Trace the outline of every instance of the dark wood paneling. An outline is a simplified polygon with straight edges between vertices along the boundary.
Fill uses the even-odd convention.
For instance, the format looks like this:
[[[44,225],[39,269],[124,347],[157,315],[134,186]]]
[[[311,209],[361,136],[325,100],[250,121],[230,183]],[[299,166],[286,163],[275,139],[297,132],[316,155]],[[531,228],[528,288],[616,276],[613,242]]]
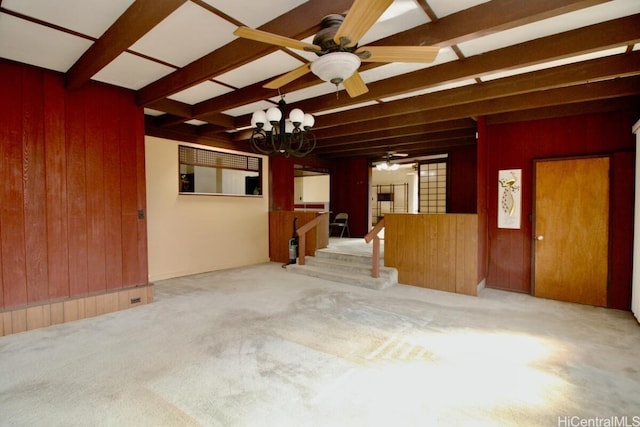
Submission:
[[[0,126],[0,157],[2,176],[0,183],[0,229],[2,233],[1,251],[3,284],[3,301],[5,306],[23,305],[27,303],[25,238],[24,205],[22,154],[22,68],[13,64],[1,68],[0,77],[0,118],[2,122]]]
[[[123,281],[123,258],[122,225],[121,150],[121,137],[119,131],[104,132],[103,146],[104,178],[105,191],[104,195],[105,207],[105,234],[106,238],[105,247],[106,251],[105,266],[106,285],[107,289],[120,288]],[[105,100],[103,121],[105,129],[120,129],[119,113],[121,106],[117,99]]]
[[[121,196],[122,204],[122,226],[123,280],[121,286],[132,286],[137,284],[139,255],[138,250],[138,225],[137,208],[138,198],[137,181],[138,177],[136,169],[137,165],[137,154],[136,139],[132,137],[136,129],[135,118],[125,114],[120,115],[121,180],[122,192]],[[120,99],[121,111],[127,111],[125,99]]]
[[[273,156],[269,158],[269,177],[270,199],[270,211],[292,211],[294,208],[294,173],[293,168],[294,162],[292,159],[280,156]]]
[[[127,115],[134,117],[134,131],[132,136],[136,149],[136,170],[137,210],[142,211],[144,218],[138,218],[137,243],[138,255],[137,274],[136,285],[144,285],[148,283],[148,254],[147,239],[146,184],[145,159],[144,128],[144,113],[142,108],[136,105],[132,93],[131,100],[128,104]]]
[[[331,168],[330,202],[332,214],[332,218],[338,213],[344,212],[349,214],[349,226],[351,237],[361,237],[368,233],[370,220],[369,209],[370,178],[371,170],[368,160],[363,158],[355,158],[351,159],[343,159],[335,161]]]
[[[474,145],[473,145],[450,150],[448,154],[449,170],[449,184],[450,182],[449,194],[448,213],[476,213],[477,207],[477,147]]]
[[[86,171],[85,118],[83,92],[68,92],[66,98],[65,111],[66,126],[67,182],[69,257],[69,279],[70,295],[82,295],[88,292],[87,278],[88,258],[87,235]]]
[[[86,178],[87,251],[87,261],[88,265],[87,274],[88,291],[92,293],[106,291],[105,211],[105,189],[104,177],[105,173],[103,147],[103,139],[106,129],[101,115],[97,115],[93,110],[87,109],[85,113],[85,143],[86,149],[85,156]],[[102,87],[95,86],[85,91],[85,103],[94,102],[98,105],[104,106],[108,102],[103,93]]]
[[[44,116],[46,184],[47,256],[47,262],[49,278],[49,298],[58,299],[70,295],[69,282],[68,219],[66,173],[66,160],[64,91],[61,77],[50,73],[44,75]]]
[[[618,111],[609,113],[595,114],[494,125],[487,126],[487,145],[485,154],[487,159],[487,179],[486,192],[489,238],[490,244],[487,286],[529,293],[531,290],[531,253],[532,171],[532,159],[579,156],[633,150],[634,142],[630,129],[640,113],[629,111]],[[522,208],[522,226],[520,230],[497,229],[497,178],[499,169],[522,169],[522,184],[521,188]],[[610,286],[610,301],[617,300],[620,290],[629,284],[619,283],[617,278]],[[615,247],[619,243],[613,239],[612,243]],[[623,223],[615,227],[626,227]],[[617,271],[612,277],[619,277]]]
[[[147,284],[146,221],[138,219],[138,209],[145,208],[144,151],[143,113],[135,104],[133,93],[104,85],[89,84],[76,91],[65,91],[62,76],[52,72],[0,60],[0,172],[3,177],[0,188],[0,309],[105,292],[109,289]]]
[[[608,305],[612,308],[627,310],[631,310],[633,258],[633,228],[634,202],[635,196],[633,183],[635,179],[635,152],[621,152],[614,155],[612,159],[611,188],[611,198],[610,243],[610,281],[611,285],[608,290]]]
[[[486,279],[488,267],[488,255],[489,251],[488,230],[487,205],[487,149],[486,122],[484,117],[479,117],[477,126],[478,130],[477,147],[477,204],[478,226],[478,277],[479,281]]]
[[[28,302],[36,302],[48,299],[47,242],[43,238],[46,234],[46,204],[45,173],[44,130],[44,116],[42,99],[43,85],[43,77],[41,72],[32,68],[24,68],[23,73],[22,86],[23,100],[22,107],[23,129],[23,156],[22,160],[23,170],[24,203],[25,239],[27,290]]]

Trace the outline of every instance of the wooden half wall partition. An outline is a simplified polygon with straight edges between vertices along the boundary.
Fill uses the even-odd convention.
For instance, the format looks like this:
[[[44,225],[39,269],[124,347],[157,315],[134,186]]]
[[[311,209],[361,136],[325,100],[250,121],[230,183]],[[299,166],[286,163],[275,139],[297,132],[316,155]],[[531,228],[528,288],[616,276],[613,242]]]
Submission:
[[[293,233],[293,221],[297,216],[296,229],[317,217],[321,212],[303,211],[271,211],[269,214],[269,254],[271,262],[278,262],[287,263],[289,259],[288,243]],[[318,226],[307,233],[305,255],[314,257],[316,249],[327,247],[328,243],[329,227],[328,215]]]
[[[385,266],[398,268],[398,279],[400,283],[433,289],[476,296],[479,283],[483,281],[478,272],[478,214],[385,214]]]

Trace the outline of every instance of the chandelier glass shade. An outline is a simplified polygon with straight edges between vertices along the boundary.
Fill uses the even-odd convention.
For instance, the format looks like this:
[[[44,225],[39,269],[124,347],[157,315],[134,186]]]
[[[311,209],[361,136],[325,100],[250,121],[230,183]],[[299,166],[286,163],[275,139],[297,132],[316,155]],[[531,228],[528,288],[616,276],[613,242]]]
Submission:
[[[388,170],[393,171],[398,170],[401,166],[396,163],[391,163],[391,162],[387,160],[387,161],[380,163],[376,164],[376,169],[380,171]]]
[[[330,82],[336,85],[336,86],[353,75],[360,65],[361,61],[357,55],[347,52],[333,52],[322,55],[310,64],[311,72],[324,81]]]
[[[316,147],[316,137],[311,131],[315,121],[314,117],[310,114],[305,114],[302,110],[295,108],[290,111],[288,118],[285,118],[286,110],[286,103],[282,98],[276,107],[272,107],[265,111],[260,110],[253,113],[251,120],[252,132],[250,140],[252,147],[255,151],[265,155],[280,154],[286,156],[303,157],[310,153]]]

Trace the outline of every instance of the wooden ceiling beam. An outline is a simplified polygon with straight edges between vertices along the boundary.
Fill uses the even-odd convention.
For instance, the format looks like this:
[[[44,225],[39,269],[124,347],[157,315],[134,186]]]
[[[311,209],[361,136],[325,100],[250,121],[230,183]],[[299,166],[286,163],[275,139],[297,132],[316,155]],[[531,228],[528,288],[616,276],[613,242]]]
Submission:
[[[369,92],[356,98],[341,97],[338,101],[333,94],[321,96],[296,103],[296,107],[311,112],[327,110],[430,88],[444,84],[476,78],[489,73],[508,70],[610,48],[640,42],[640,14],[630,16],[538,39],[470,57],[462,61],[454,61],[368,84]],[[248,122],[248,118],[243,119]]]
[[[424,45],[424,37],[427,33],[431,39],[437,39],[439,43],[426,43],[447,46],[455,43],[460,34],[470,37],[483,30],[480,24],[502,29],[513,28],[519,25],[525,20],[529,22],[563,13],[569,8],[573,10],[599,3],[604,0],[575,0],[571,1],[559,0],[546,0],[538,2],[533,2],[526,0],[497,0],[444,17],[436,23],[426,24],[376,42],[371,45]],[[206,101],[197,106],[195,113],[203,114],[207,111],[223,111],[236,106],[258,101],[265,98],[273,96],[273,91],[267,93],[260,87],[251,86],[237,90],[229,94]],[[386,93],[383,88],[374,94],[370,92],[373,85],[369,84],[370,93],[366,95],[366,100],[362,96],[352,99],[346,96],[337,103],[333,94],[317,98],[324,101],[323,108],[302,108],[306,111],[318,111],[380,98],[413,90],[413,88],[404,86],[401,90],[396,90],[392,93]],[[308,75],[282,88],[282,92],[290,92],[308,87],[319,82],[315,75]],[[506,15],[501,15],[505,7],[513,9],[513,13]],[[370,64],[361,66],[361,71],[380,64]],[[449,31],[450,26],[457,28],[452,36]],[[527,17],[524,11],[534,13],[533,17]],[[381,83],[373,83],[375,87],[386,87]],[[480,14],[484,17],[480,22],[476,17]],[[447,81],[444,73],[440,82]],[[515,21],[510,22],[504,17],[508,16]],[[403,75],[395,79],[400,82]]]
[[[432,22],[421,25],[374,43],[371,45],[421,45],[446,47],[476,38],[549,18],[610,1],[611,0],[539,0],[535,1],[523,0],[493,0],[442,18],[436,22]]]
[[[446,152],[452,148],[464,146],[475,145],[477,142],[475,138],[463,138],[440,141],[432,141],[426,140],[402,147],[390,147],[393,149],[397,148],[403,152],[409,154],[409,157],[415,157],[433,154],[436,152]],[[368,149],[363,149],[346,152],[330,152],[323,154],[317,154],[319,158],[323,158],[327,159],[332,158],[357,157],[365,157],[371,160],[378,158],[382,159],[388,150],[384,149],[379,149],[375,151]],[[395,160],[402,162],[402,158]]]
[[[319,141],[328,145],[332,144],[331,140],[359,139],[359,135],[364,135],[371,139],[376,139],[376,135],[380,135],[384,138],[386,134],[392,134],[397,133],[398,135],[407,134],[420,131],[424,133],[430,133],[460,129],[476,128],[476,122],[469,118],[465,118],[435,123],[427,123],[407,125],[398,117],[392,117],[385,121],[385,125],[381,130],[376,125],[374,129],[369,122],[354,123],[350,125],[332,127],[313,131]]]
[[[573,103],[562,105],[552,106],[495,114],[486,116],[486,124],[498,124],[532,120],[537,120],[586,114],[611,112],[618,111],[636,111],[640,115],[640,95],[626,97],[606,99]]]
[[[552,89],[531,93],[509,96],[502,98],[476,102],[390,117],[377,117],[369,123],[380,129],[395,128],[475,117],[500,114],[516,111],[550,107],[554,106],[623,97],[640,95],[640,76],[630,77],[600,82],[589,83],[561,88]]]
[[[342,112],[329,114],[322,116],[322,120],[317,120],[316,125],[318,129],[340,125],[347,125],[351,123],[370,122],[373,127],[380,118],[454,106],[526,93],[535,92],[567,85],[576,85],[591,81],[597,81],[619,76],[635,75],[640,73],[640,52],[633,52],[571,64],[491,81],[486,83],[469,85],[460,88],[437,92]]]
[[[421,138],[434,138],[464,135],[474,135],[478,128],[474,125],[473,127],[434,132],[416,132],[412,130],[426,126],[414,126],[390,130],[386,129],[378,132],[370,132],[368,139],[359,135],[355,138],[350,137],[346,138],[340,138],[318,141],[317,149],[330,149],[361,145],[374,146],[389,144],[391,141],[395,144],[400,144],[404,142],[411,142]]]
[[[258,57],[274,52],[278,47],[254,41],[239,38],[170,74],[148,85],[137,92],[137,101],[139,105],[146,105],[238,67],[245,64]],[[319,28],[321,18],[329,14],[348,9],[353,0],[333,0],[329,2],[322,0],[310,0],[285,14],[280,16],[260,27],[258,29],[292,38],[301,39],[315,33]]]
[[[404,151],[406,147],[410,147],[428,141],[432,142],[437,141],[442,141],[475,138],[476,133],[476,129],[462,129],[458,130],[417,135],[408,135],[403,137],[393,138],[368,142],[346,143],[338,146],[333,146],[327,147],[319,143],[314,151],[319,155],[327,152],[336,153],[344,153],[354,151],[374,151],[378,150],[387,151],[390,149]]]
[[[185,3],[188,0],[166,0],[159,2],[155,0],[136,0],[99,39],[94,42],[85,52],[70,68],[65,75],[66,86],[70,89],[77,89],[86,83],[99,71],[107,65],[168,16]]]

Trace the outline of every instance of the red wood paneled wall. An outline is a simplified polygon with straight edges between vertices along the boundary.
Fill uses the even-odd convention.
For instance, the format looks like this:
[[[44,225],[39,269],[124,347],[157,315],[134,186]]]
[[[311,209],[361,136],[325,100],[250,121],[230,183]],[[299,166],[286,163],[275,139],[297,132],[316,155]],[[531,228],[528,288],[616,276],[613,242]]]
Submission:
[[[368,233],[370,220],[369,207],[370,180],[371,168],[367,159],[361,158],[347,158],[349,159],[338,160],[333,163],[331,169],[331,181],[330,198],[332,215],[331,216],[332,220],[336,213],[345,212],[349,214],[349,229],[352,237],[361,237]]]
[[[633,232],[631,209],[634,196],[628,153],[634,151],[634,140],[631,128],[639,116],[638,112],[620,111],[486,126],[486,145],[478,156],[486,158],[486,194],[489,248],[489,258],[487,286],[529,293],[531,289],[531,243],[532,227],[530,217],[532,210],[532,161],[536,159],[579,156],[606,153],[614,154],[612,177],[613,194],[611,206],[614,230],[611,234],[611,243],[616,257],[624,257],[625,261],[612,263],[611,276],[612,280],[609,286],[609,307],[629,309],[628,289],[630,285],[631,265],[630,261]],[[499,169],[522,169],[522,228],[518,230],[497,229],[497,178]]]
[[[270,211],[294,211],[294,160],[283,156],[271,156],[269,159],[269,169]]]
[[[89,84],[77,91],[65,91],[63,75],[6,61],[0,61],[0,177],[0,295],[0,309],[105,292],[114,289],[148,284],[146,220],[138,218],[138,210],[146,212],[144,158],[144,130],[143,115],[131,92],[99,84]]]
[[[474,144],[473,146],[463,147],[451,150],[448,154],[449,176],[450,187],[449,194],[448,213],[477,213],[477,148]]]

